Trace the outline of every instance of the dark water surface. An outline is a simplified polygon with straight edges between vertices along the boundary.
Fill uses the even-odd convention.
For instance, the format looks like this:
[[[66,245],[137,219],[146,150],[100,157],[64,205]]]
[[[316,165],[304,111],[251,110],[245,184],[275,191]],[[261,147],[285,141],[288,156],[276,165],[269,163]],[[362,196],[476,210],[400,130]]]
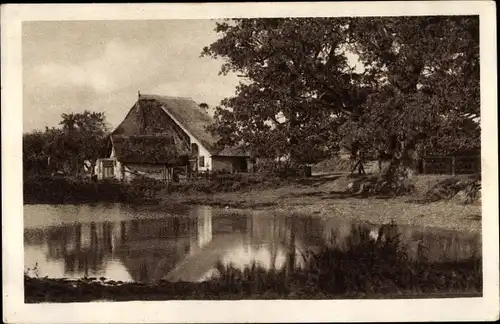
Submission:
[[[111,280],[152,283],[164,279],[176,281],[202,281],[210,277],[218,260],[242,269],[254,262],[267,269],[278,269],[291,260],[300,268],[305,252],[327,246],[333,246],[343,249],[354,241],[368,238],[373,240],[382,239],[386,233],[380,231],[380,225],[347,221],[335,218],[321,218],[313,216],[285,215],[259,211],[244,214],[206,207],[195,207],[176,212],[156,211],[143,207],[133,208],[118,204],[104,205],[24,205],[25,270],[32,276],[60,278],[104,277]],[[479,233],[459,232],[435,228],[423,228],[399,225],[398,230],[402,244],[410,259],[441,262],[462,260],[481,257],[481,242]]]

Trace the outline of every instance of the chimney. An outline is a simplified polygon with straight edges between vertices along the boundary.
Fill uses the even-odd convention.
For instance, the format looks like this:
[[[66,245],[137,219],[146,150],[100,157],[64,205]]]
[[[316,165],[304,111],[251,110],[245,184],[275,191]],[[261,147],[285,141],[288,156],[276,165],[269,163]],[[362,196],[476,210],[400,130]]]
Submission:
[[[138,98],[140,98],[141,94],[140,95],[140,91],[138,91]]]

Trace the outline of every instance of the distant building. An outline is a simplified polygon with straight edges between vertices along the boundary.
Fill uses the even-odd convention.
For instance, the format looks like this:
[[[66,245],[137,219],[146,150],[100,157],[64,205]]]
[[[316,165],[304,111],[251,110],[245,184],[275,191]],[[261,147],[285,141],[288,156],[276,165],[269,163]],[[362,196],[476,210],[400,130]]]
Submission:
[[[113,177],[123,180],[127,180],[138,174],[165,179],[172,178],[175,167],[184,167],[188,174],[209,171],[246,172],[249,168],[250,159],[248,155],[237,149],[228,147],[221,149],[216,147],[216,140],[206,128],[214,119],[201,107],[195,102],[189,98],[171,97],[139,94],[138,99],[119,126],[111,134],[109,144],[108,157],[98,160],[96,171],[99,179]]]

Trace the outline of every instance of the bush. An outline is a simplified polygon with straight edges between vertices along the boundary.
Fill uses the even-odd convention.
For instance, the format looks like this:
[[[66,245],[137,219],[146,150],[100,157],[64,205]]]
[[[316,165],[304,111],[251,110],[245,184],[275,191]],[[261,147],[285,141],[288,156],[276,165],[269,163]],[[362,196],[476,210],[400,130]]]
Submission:
[[[468,204],[476,202],[481,198],[481,180],[479,175],[474,175],[466,178],[458,177],[453,177],[440,181],[425,193],[425,198],[429,201],[449,200],[455,197],[465,204]]]
[[[263,175],[247,173],[237,173],[217,172],[211,174],[209,178],[201,177],[198,179],[194,179],[179,183],[169,183],[167,187],[168,193],[179,192],[201,192],[205,193],[226,192],[230,192],[248,189],[262,186],[266,184],[267,180]]]
[[[176,192],[183,193],[196,192],[213,193],[212,183],[205,180],[193,180],[188,182],[178,183],[169,183],[167,186],[167,192],[170,193]]]
[[[415,186],[410,179],[406,178],[401,178],[392,180],[387,180],[381,177],[361,177],[353,180],[349,186],[349,188],[352,193],[370,195],[397,196],[402,196],[411,194],[415,192]]]

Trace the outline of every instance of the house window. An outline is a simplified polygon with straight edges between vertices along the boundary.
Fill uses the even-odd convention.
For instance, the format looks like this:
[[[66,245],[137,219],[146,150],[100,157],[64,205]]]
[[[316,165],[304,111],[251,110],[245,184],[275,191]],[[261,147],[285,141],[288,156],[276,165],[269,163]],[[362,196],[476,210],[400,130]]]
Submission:
[[[199,165],[200,167],[204,167],[205,165],[205,158],[204,156],[200,156],[199,159]]]

